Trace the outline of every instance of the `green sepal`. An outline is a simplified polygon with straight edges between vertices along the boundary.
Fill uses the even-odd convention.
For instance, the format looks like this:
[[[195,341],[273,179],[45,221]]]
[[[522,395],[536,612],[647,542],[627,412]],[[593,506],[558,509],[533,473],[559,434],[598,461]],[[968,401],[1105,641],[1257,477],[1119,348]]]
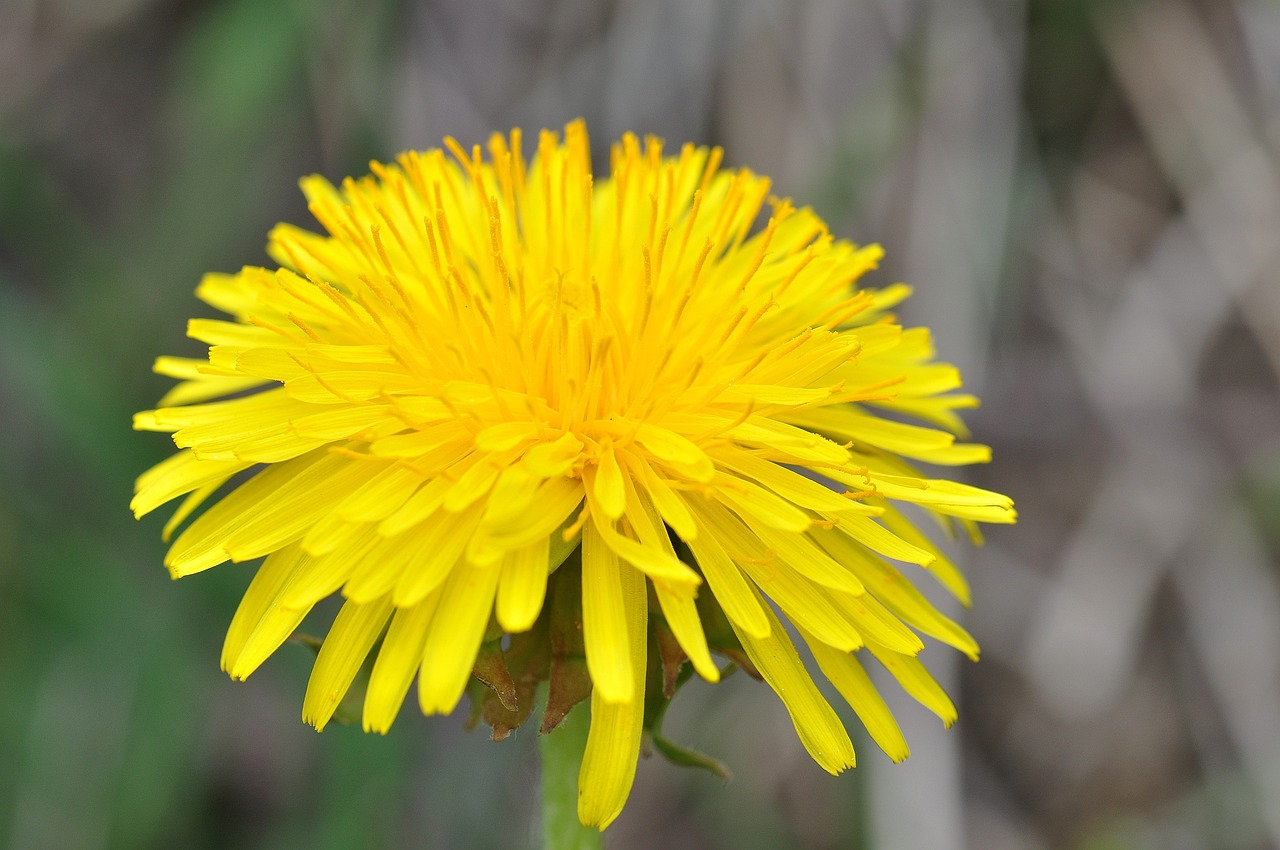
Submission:
[[[494,693],[482,681],[473,677],[468,681],[465,692],[469,702],[469,711],[464,726],[469,731],[473,730],[478,724],[482,718],[484,701]]]
[[[472,675],[490,689],[504,707],[511,711],[515,711],[518,705],[517,701],[516,686],[506,665],[500,639],[484,642],[478,652]]]
[[[689,678],[687,674],[681,677],[682,671],[692,670],[685,667],[688,657],[676,637],[664,619],[654,617],[651,621],[653,633],[657,647],[658,656],[661,662],[662,681],[661,694],[668,701],[674,698],[679,685]]]
[[[649,736],[654,748],[670,762],[679,766],[703,769],[725,780],[732,780],[732,774],[728,767],[721,761],[701,752],[674,743],[660,735],[650,731]]]
[[[644,721],[645,733],[644,750],[646,755],[655,750],[670,762],[679,766],[703,769],[723,779],[733,778],[731,772],[723,762],[709,755],[671,741],[662,734],[661,728],[666,713],[672,702],[672,697],[666,695],[665,685],[662,690],[652,687],[647,690]],[[675,676],[671,683],[670,692],[672,696],[692,677],[694,672],[691,665],[677,661]],[[655,641],[661,644],[661,630],[657,627],[666,625],[654,620]],[[652,664],[650,670],[650,684],[657,674]],[[663,678],[666,679],[666,663],[664,658]]]
[[[548,699],[540,730],[544,734],[555,729],[575,706],[591,695],[592,684],[586,663],[582,615],[580,550],[575,550],[549,579],[548,598],[550,614],[548,623],[551,653],[549,675]]]
[[[307,633],[299,632],[295,632],[288,638],[288,642],[297,644],[310,649],[317,657],[323,644],[323,639]]]
[[[502,653],[503,662],[514,684],[514,699],[511,705],[505,704],[494,690],[486,690],[483,696],[483,720],[491,728],[493,741],[501,741],[527,721],[534,708],[538,684],[547,678],[550,661],[547,633],[549,614],[545,609],[531,630],[509,636],[507,649]]]
[[[591,696],[593,685],[584,659],[553,657],[551,664],[548,693],[548,700],[540,730],[544,734],[553,731],[576,705]]]

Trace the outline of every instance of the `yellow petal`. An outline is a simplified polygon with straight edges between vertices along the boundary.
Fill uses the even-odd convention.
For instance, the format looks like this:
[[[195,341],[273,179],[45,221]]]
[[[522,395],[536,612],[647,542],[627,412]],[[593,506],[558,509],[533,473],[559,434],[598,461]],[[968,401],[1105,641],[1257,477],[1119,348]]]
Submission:
[[[714,465],[709,457],[689,439],[673,431],[650,424],[642,424],[635,430],[635,439],[654,456],[690,480],[706,482],[714,476]]]
[[[385,733],[391,726],[399,712],[415,674],[421,666],[428,628],[440,598],[441,593],[432,593],[413,607],[396,609],[371,674],[363,709],[363,726],[366,731]]]
[[[208,375],[178,383],[161,397],[157,404],[161,407],[183,405],[201,402],[249,390],[264,384],[262,379],[254,377]]]
[[[838,438],[854,440],[909,456],[920,450],[938,450],[947,448],[955,442],[954,436],[944,431],[896,422],[878,417],[858,413],[853,406],[839,405],[799,412],[786,416],[789,420],[823,433],[832,434]]]
[[[850,651],[864,645],[861,634],[827,592],[808,581],[784,564],[743,561],[740,565],[764,594],[777,603],[792,621],[809,629],[823,641],[844,651]]]
[[[415,376],[398,368],[397,369],[325,370],[320,374],[308,374],[285,379],[285,390],[292,398],[314,404],[330,404],[345,401],[361,401],[378,399],[395,392],[410,392],[417,389]]]
[[[915,547],[930,554],[935,559],[925,565],[929,572],[965,606],[970,605],[970,589],[966,578],[953,561],[942,552],[916,527],[912,521],[895,508],[888,506],[880,520],[893,534]]]
[[[336,513],[346,520],[352,522],[379,522],[395,512],[423,483],[422,475],[409,467],[392,464],[387,466],[344,499],[338,507]]]
[[[257,305],[256,291],[247,284],[244,276],[220,273],[207,273],[202,278],[196,290],[197,297],[225,313],[238,316]]]
[[[719,682],[719,670],[712,659],[694,599],[693,589],[683,586],[672,587],[664,583],[655,583],[654,588],[662,613],[677,641],[688,657],[696,672],[709,682]],[[669,537],[656,510],[646,495],[639,493],[628,481],[627,486],[628,503],[637,507],[628,511],[627,517],[642,542],[647,546],[661,548],[672,557],[676,556]]]
[[[753,515],[742,517],[750,529],[768,549],[774,552],[784,562],[806,578],[823,586],[859,595],[864,589],[860,581],[845,567],[834,560],[805,534],[780,531],[759,521]]]
[[[534,422],[504,422],[499,424],[490,426],[476,434],[475,443],[477,449],[484,452],[508,451],[523,442],[535,439],[539,432],[539,424]]]
[[[628,641],[628,664],[632,678],[630,685],[632,699],[622,702],[609,702],[598,686],[592,691],[591,723],[579,777],[578,815],[583,824],[605,829],[621,812],[634,780],[644,717],[645,672],[647,665],[647,604],[644,578],[636,571],[623,567],[618,572],[624,604],[622,614]],[[584,530],[584,545],[590,532]]]
[[[372,528],[369,523],[350,522],[335,513],[331,513],[317,521],[302,538],[303,549],[310,554],[318,556],[327,554],[337,549],[350,546],[356,539],[364,536]]]
[[[869,514],[875,512],[865,504],[849,499],[796,471],[741,450],[726,449],[715,453],[714,457],[719,464],[756,480],[765,488],[779,497],[801,507],[823,512],[841,514],[847,512]]]
[[[901,762],[909,756],[909,749],[897,722],[888,706],[853,653],[836,650],[801,630],[806,642],[823,672],[854,710],[874,741],[895,762]]]
[[[935,505],[930,508],[938,513],[966,520],[991,523],[1010,524],[1016,522],[1017,512],[1010,508],[997,506],[976,506]]]
[[[440,477],[428,481],[411,495],[404,504],[379,523],[378,532],[386,537],[393,537],[425,521],[440,508],[453,482],[446,478]]]
[[[598,516],[593,511],[591,515],[592,525],[609,548],[625,561],[648,576],[654,582],[669,582],[681,585],[695,586],[701,583],[701,577],[694,570],[663,550],[647,546],[618,532],[609,521]]]
[[[795,406],[821,401],[831,396],[832,392],[827,389],[810,389],[787,386],[735,384],[722,393],[718,400],[722,402],[746,402],[755,401],[761,404]]]
[[[985,463],[990,462],[992,454],[990,447],[982,444],[966,443],[957,443],[945,448],[914,451],[910,456],[927,463],[944,466],[958,466]]]
[[[728,618],[740,628],[758,639],[769,636],[770,625],[758,600],[738,567],[729,557],[720,541],[721,533],[712,519],[698,514],[703,526],[703,533],[696,538],[687,542],[716,600]]]
[[[287,571],[286,581],[255,622],[247,620],[244,625],[248,633],[235,655],[224,649],[224,665],[233,679],[243,680],[253,673],[296,629],[311,609],[311,604],[292,606],[286,604],[288,593],[297,577],[299,566],[309,560],[299,547],[293,546],[269,556],[263,567],[274,559],[283,562],[273,566],[273,570]]]
[[[461,513],[454,515],[443,513],[433,515],[422,527],[419,555],[412,569],[404,571],[394,590],[394,598],[397,608],[414,605],[442,583],[455,567],[478,523],[482,512],[482,506],[474,505]],[[476,571],[486,573],[492,569],[476,567]]]
[[[233,322],[209,319],[190,319],[187,326],[187,336],[210,345],[234,345],[248,347],[265,345],[271,346],[280,344],[280,337],[274,332],[265,328]]]
[[[862,581],[869,591],[890,610],[912,627],[944,642],[967,654],[973,660],[978,660],[979,646],[970,634],[955,622],[944,615],[899,572],[880,558],[847,537],[836,532],[819,529],[811,534],[836,559],[850,568]]]
[[[229,672],[233,680],[245,680],[286,640],[291,636],[311,609],[309,606],[294,608],[289,608],[276,602],[270,606],[246,641],[241,652],[231,665]]]
[[[693,596],[687,593],[674,592],[663,585],[654,585],[655,591],[663,616],[680,646],[688,657],[695,671],[706,681],[714,683],[720,681],[720,673],[711,656]]]
[[[534,504],[540,481],[523,466],[515,465],[503,469],[490,492],[482,523],[487,527],[494,528],[517,524]]]
[[[716,478],[716,491],[719,499],[730,505],[741,515],[748,516],[770,527],[789,534],[802,533],[810,527],[812,521],[809,515],[789,502],[766,489],[739,478],[721,474]]]
[[[305,546],[301,547],[303,554],[294,570],[294,575],[281,593],[281,604],[287,607],[310,607],[338,590],[361,565],[364,558],[379,542],[378,537],[366,530],[364,534],[323,555],[313,556],[306,552]]]
[[[359,464],[341,456],[320,451],[286,462],[270,466],[230,493],[191,524],[172,546],[165,561],[175,575],[187,575],[222,563],[235,553],[240,560],[257,557],[279,548],[300,537],[310,525],[330,510],[342,493],[348,493],[367,473]]]
[[[344,597],[357,602],[370,602],[393,590],[404,575],[423,569],[430,553],[428,547],[433,545],[429,527],[424,525],[393,538],[386,538],[375,533],[368,537],[374,542],[367,549],[362,547],[353,554],[353,564],[349,575],[342,587]]]
[[[921,398],[900,397],[887,400],[877,400],[868,404],[873,407],[918,419],[942,428],[961,438],[967,438],[970,432],[966,425],[954,411],[963,408],[975,408],[979,406],[979,399],[973,395],[961,394],[950,394]]]
[[[532,627],[541,611],[546,593],[550,550],[550,538],[543,538],[528,546],[508,552],[502,563],[497,597],[496,614],[499,623],[506,632],[513,633],[525,631]]]
[[[299,437],[320,439],[328,441],[344,439],[391,418],[388,406],[379,404],[370,405],[331,405],[326,409],[295,417],[286,423],[286,428]]]
[[[626,498],[623,476],[611,444],[606,444],[602,449],[598,459],[598,466],[584,469],[584,477],[587,486],[591,488],[595,501],[606,518],[613,520],[620,519],[626,508]]]
[[[571,433],[564,433],[553,442],[535,445],[526,452],[522,462],[535,474],[544,478],[563,475],[577,460],[584,444]]]
[[[243,596],[229,627],[224,641],[221,658],[221,669],[230,673],[249,639],[290,578],[300,555],[297,543],[269,555],[258,569]]]
[[[935,555],[926,550],[907,542],[882,525],[870,518],[856,515],[846,515],[837,518],[836,529],[854,540],[887,557],[906,562],[927,566],[935,560]]]
[[[674,530],[684,541],[689,542],[696,537],[698,529],[696,522],[684,503],[664,480],[641,456],[632,453],[633,464],[640,472],[640,480],[661,516],[662,520]]]
[[[180,506],[166,522],[162,530],[162,541],[170,542],[173,533],[191,514],[225,483],[224,481],[212,481],[189,493]]]
[[[951,699],[918,659],[869,644],[867,648],[886,667],[907,693],[939,717],[947,727],[951,726],[958,717],[958,713]]]
[[[710,518],[709,529],[716,535],[738,565],[766,595],[778,603],[790,619],[803,625],[823,640],[842,649],[851,650],[862,646],[861,636],[824,590],[800,574],[774,552],[767,551],[762,541],[737,518],[724,508],[713,503],[698,505],[699,512]]]
[[[836,604],[867,642],[873,642],[895,652],[914,656],[924,649],[924,644],[917,635],[870,594],[854,595],[832,591]]]
[[[839,718],[821,694],[803,666],[786,632],[768,607],[763,606],[771,625],[770,637],[760,639],[735,628],[747,654],[764,679],[783,701],[802,743],[813,759],[832,775],[855,765],[855,756],[852,744]]]
[[[396,434],[379,439],[369,445],[370,454],[380,457],[416,458],[447,446],[456,446],[459,452],[467,453],[472,449],[468,438],[470,433],[462,422],[455,420],[450,420],[402,434]]]
[[[322,731],[341,701],[385,625],[392,611],[390,596],[371,603],[363,604],[348,602],[343,606],[324,640],[312,671],[303,703],[303,721]]]
[[[848,451],[836,443],[814,432],[779,421],[755,416],[746,422],[731,429],[727,434],[741,443],[771,449],[802,462],[807,461],[841,464],[848,459]]]
[[[532,503],[534,507],[520,515],[506,518],[504,523],[494,525],[491,529],[493,541],[504,549],[518,548],[532,543],[553,533],[581,504],[583,497],[583,483],[577,479],[561,478],[551,478],[541,484]]]
[[[626,609],[631,602],[624,596],[624,583],[635,584],[625,580],[623,574],[632,572],[631,568],[622,566],[616,552],[604,542],[594,524],[588,524],[583,531],[582,556],[582,583],[583,635],[588,667],[595,690],[607,703],[631,702],[635,696],[630,637],[627,628]]]
[[[442,505],[447,512],[458,513],[487,495],[503,468],[503,464],[491,456],[481,460],[467,470],[454,484],[446,496]]]
[[[225,461],[201,461],[188,449],[173,455],[150,469],[138,478],[135,488],[135,495],[130,505],[136,517],[141,517],[168,501],[191,491],[215,482],[221,484],[237,473],[254,465],[250,462],[237,460]]]
[[[868,475],[878,494],[887,498],[914,502],[919,504],[1011,508],[1014,502],[1009,497],[987,490],[941,479],[927,479],[873,472]]]
[[[443,586],[439,604],[427,636],[419,681],[419,703],[424,714],[448,714],[454,710],[464,691],[493,609],[495,592],[500,572],[496,567],[477,567],[461,563],[453,569]]]

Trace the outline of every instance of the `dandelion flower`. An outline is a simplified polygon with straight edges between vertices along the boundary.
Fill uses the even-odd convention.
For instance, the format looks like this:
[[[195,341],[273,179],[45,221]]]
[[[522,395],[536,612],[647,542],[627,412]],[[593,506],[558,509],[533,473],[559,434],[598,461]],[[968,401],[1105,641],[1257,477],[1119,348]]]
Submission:
[[[338,592],[344,601],[319,649],[302,708],[305,721],[323,729],[364,666],[363,726],[386,732],[414,684],[424,714],[450,714],[471,687],[498,736],[527,716],[536,681],[549,678],[559,715],[590,692],[591,725],[580,777],[579,818],[602,829],[620,813],[633,781],[649,702],[671,694],[683,663],[711,683],[722,676],[712,653],[730,658],[774,688],[813,760],[833,774],[855,764],[850,738],[798,655],[794,633],[891,759],[908,755],[900,730],[863,668],[868,654],[949,725],[956,708],[917,659],[925,634],[977,658],[974,639],[932,605],[907,577],[921,567],[967,604],[965,579],[901,509],[907,503],[976,537],[976,522],[1013,522],[1012,502],[1003,495],[924,475],[911,464],[960,465],[987,461],[989,448],[967,442],[957,410],[975,405],[952,366],[936,362],[927,329],[903,329],[888,311],[909,293],[903,284],[873,291],[853,284],[881,258],[881,248],[835,240],[815,213],[770,196],[770,181],[747,170],[721,170],[721,150],[687,146],[665,157],[660,140],[626,136],[612,148],[608,178],[593,178],[585,126],[543,134],[526,162],[519,130],[468,151],[449,138],[446,151],[411,152],[337,187],[314,175],[300,183],[324,235],[281,224],[270,233],[268,252],[279,267],[205,276],[196,293],[230,320],[192,319],[188,335],[209,345],[207,358],[160,357],[155,369],[181,381],[134,427],[171,433],[179,452],[140,476],[131,508],[140,516],[185,495],[164,536],[183,526],[165,560],[174,578],[265,556],[228,629],[221,664],[237,680],[248,676],[289,637],[318,602]]]

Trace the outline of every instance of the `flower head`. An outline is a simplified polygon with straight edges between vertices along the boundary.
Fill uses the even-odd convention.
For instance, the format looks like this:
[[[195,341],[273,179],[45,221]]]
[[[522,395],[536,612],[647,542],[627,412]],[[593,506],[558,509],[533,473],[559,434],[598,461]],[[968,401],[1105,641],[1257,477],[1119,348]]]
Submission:
[[[688,145],[666,158],[659,140],[627,136],[612,148],[610,177],[593,179],[585,126],[574,122],[561,139],[546,131],[526,162],[518,130],[481,148],[406,154],[338,187],[312,176],[301,185],[326,236],[281,224],[270,235],[269,253],[281,267],[205,277],[196,294],[232,319],[190,321],[189,335],[211,346],[206,359],[159,358],[156,370],[181,380],[154,410],[137,414],[135,428],[171,432],[179,452],[139,477],[132,507],[139,516],[183,495],[166,537],[224,487],[226,491],[179,533],[165,560],[174,577],[265,556],[229,628],[221,663],[235,679],[245,678],[295,631],[314,605],[338,591],[345,600],[319,651],[302,709],[306,721],[323,728],[367,661],[371,666],[362,708],[365,728],[386,731],[414,682],[423,713],[451,713],[475,676],[491,687],[483,712],[498,734],[528,716],[533,683],[548,676],[563,705],[591,693],[591,731],[582,768],[580,818],[603,827],[617,816],[629,792],[646,720],[650,635],[656,633],[668,697],[682,661],[709,682],[721,676],[712,652],[734,659],[777,691],[813,759],[833,774],[855,763],[849,736],[806,670],[775,609],[790,621],[820,667],[892,759],[908,755],[902,735],[859,660],[871,655],[948,724],[956,709],[916,658],[926,634],[977,658],[976,642],[913,587],[896,562],[922,566],[964,602],[968,591],[960,574],[899,509],[906,502],[976,535],[975,521],[1012,522],[1011,500],[998,494],[920,474],[910,462],[953,465],[987,461],[989,449],[965,442],[956,409],[974,406],[953,367],[935,362],[927,330],[901,328],[886,311],[909,293],[901,284],[877,291],[853,287],[882,251],[835,240],[815,213],[769,196],[769,181],[746,170],[720,170],[721,151]],[[585,654],[585,675],[572,676],[574,653]]]

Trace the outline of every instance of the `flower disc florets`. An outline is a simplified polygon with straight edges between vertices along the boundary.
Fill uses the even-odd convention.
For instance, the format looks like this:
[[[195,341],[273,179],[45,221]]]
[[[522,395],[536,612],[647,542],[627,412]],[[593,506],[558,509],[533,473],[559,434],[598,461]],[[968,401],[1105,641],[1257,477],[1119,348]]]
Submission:
[[[892,562],[923,565],[965,602],[964,578],[897,508],[907,501],[976,534],[974,521],[1011,522],[1011,502],[1002,495],[920,475],[908,461],[953,465],[986,461],[987,447],[955,442],[965,431],[954,410],[973,405],[953,367],[935,363],[927,331],[902,329],[886,312],[908,289],[855,290],[853,282],[877,263],[881,249],[834,241],[817,215],[769,196],[769,181],[745,170],[721,171],[719,150],[688,146],[664,159],[660,142],[627,136],[612,149],[610,178],[594,182],[585,127],[575,122],[561,140],[547,132],[526,164],[518,132],[492,138],[487,149],[414,152],[336,188],[317,176],[301,184],[325,236],[282,225],[273,230],[268,251],[281,267],[205,277],[197,294],[233,320],[192,320],[189,335],[210,345],[207,359],[160,358],[156,370],[182,380],[153,411],[137,414],[136,428],[171,432],[180,452],[141,476],[132,508],[140,515],[185,494],[166,536],[228,482],[239,482],[181,531],[165,561],[175,577],[266,555],[228,631],[222,665],[244,679],[294,631],[317,602],[339,591],[346,601],[322,644],[304,702],[304,719],[323,728],[372,652],[363,712],[366,729],[386,731],[414,681],[424,713],[452,712],[475,674],[491,686],[516,723],[527,715],[532,683],[565,660],[546,589],[559,582],[579,616],[593,711],[579,804],[583,822],[604,826],[619,813],[631,785],[645,719],[650,619],[660,622],[667,668],[687,659],[703,679],[718,680],[713,650],[735,658],[777,690],[814,760],[832,773],[854,764],[849,736],[805,670],[774,606],[790,620],[827,676],[894,760],[908,754],[900,732],[857,659],[864,649],[948,723],[955,709],[915,658],[927,634],[977,657],[974,640],[916,591]]]

